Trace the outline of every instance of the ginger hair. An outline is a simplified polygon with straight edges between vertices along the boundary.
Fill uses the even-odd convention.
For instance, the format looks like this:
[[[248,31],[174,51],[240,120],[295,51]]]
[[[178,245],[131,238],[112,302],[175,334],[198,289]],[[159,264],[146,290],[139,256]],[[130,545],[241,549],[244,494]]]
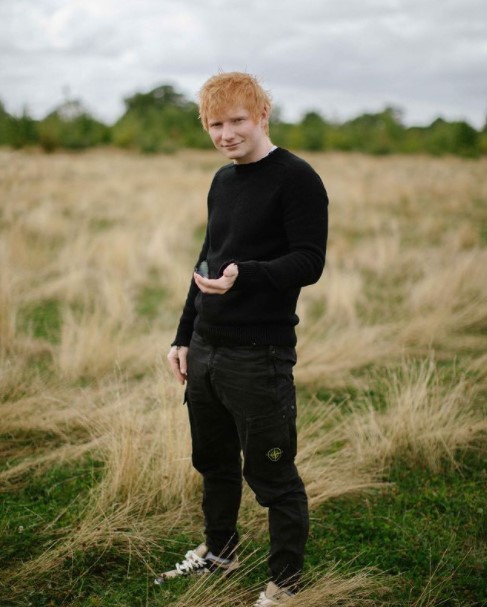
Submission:
[[[257,78],[249,74],[241,72],[228,72],[214,75],[207,80],[199,91],[199,115],[204,129],[208,132],[209,120],[211,116],[216,116],[231,108],[242,107],[249,112],[253,120],[257,122],[266,108],[270,114],[271,104],[270,94],[263,89]],[[266,124],[266,133],[270,132]]]

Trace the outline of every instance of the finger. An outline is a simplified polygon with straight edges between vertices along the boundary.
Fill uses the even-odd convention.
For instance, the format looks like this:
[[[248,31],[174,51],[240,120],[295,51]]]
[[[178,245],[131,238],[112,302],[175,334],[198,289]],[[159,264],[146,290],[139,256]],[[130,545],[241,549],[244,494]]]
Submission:
[[[195,274],[195,281],[198,287],[203,293],[208,294],[218,294],[222,295],[226,293],[233,285],[236,279],[238,272],[231,276],[222,275],[219,279],[210,279],[202,277],[199,275]]]
[[[174,370],[173,373],[175,377],[181,385],[184,385],[186,378],[184,375],[182,375],[179,369],[180,368],[178,368]]]
[[[178,381],[181,381],[181,373],[179,369],[179,361],[171,357],[170,359],[168,356],[169,366],[174,376]]]
[[[213,290],[217,290],[221,289],[221,285],[224,283],[224,279],[225,278],[221,277],[217,279],[205,278],[200,275],[195,273],[194,275],[195,281],[200,288],[210,289]]]
[[[218,286],[205,287],[201,288],[202,292],[206,294],[219,294],[221,295],[225,293],[228,289],[228,287],[222,285],[218,285]]]
[[[181,375],[185,378],[186,378],[187,372],[187,348],[180,348],[179,352],[178,350],[179,356],[179,370]]]
[[[204,278],[199,275],[200,274],[194,273],[194,279],[199,289],[204,292],[204,291],[206,287],[205,282],[207,279]]]
[[[221,293],[221,288],[219,288],[218,280],[204,278],[196,274],[195,275],[195,281],[198,287],[203,293],[210,294],[214,294]]]
[[[180,367],[180,363],[178,355],[171,352],[168,356],[168,361],[172,372],[175,377],[179,383],[184,384],[185,380],[185,376],[181,372]]]
[[[223,275],[229,277],[233,277],[238,275],[238,267],[236,264],[232,263],[233,264],[229,264],[225,269],[224,268]]]

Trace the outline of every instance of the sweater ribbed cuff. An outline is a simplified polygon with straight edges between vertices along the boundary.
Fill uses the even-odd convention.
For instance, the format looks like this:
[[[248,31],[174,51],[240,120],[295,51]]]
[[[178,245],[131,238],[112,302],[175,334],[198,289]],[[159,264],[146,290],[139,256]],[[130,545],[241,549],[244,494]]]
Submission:
[[[233,288],[240,290],[250,289],[258,287],[260,280],[260,274],[257,261],[237,262],[238,270],[238,275]]]

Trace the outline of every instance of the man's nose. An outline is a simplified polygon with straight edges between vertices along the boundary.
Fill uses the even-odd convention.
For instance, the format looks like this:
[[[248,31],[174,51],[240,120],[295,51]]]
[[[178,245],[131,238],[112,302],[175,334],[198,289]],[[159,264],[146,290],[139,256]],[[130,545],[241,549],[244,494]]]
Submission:
[[[222,138],[226,140],[230,140],[234,137],[233,129],[232,125],[228,123],[224,123],[222,127]]]

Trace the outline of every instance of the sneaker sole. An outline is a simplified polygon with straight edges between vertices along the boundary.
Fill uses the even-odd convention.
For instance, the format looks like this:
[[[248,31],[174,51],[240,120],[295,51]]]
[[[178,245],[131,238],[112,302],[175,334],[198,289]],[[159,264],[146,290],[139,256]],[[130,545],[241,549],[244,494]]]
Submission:
[[[186,574],[180,574],[177,570],[173,570],[160,574],[154,581],[154,585],[163,585],[166,581],[178,578],[179,577],[188,577],[198,575],[197,576],[214,574],[215,573],[225,577],[231,576],[241,566],[237,558],[227,567],[217,566],[211,570],[208,569],[204,569],[197,571],[190,572]]]

